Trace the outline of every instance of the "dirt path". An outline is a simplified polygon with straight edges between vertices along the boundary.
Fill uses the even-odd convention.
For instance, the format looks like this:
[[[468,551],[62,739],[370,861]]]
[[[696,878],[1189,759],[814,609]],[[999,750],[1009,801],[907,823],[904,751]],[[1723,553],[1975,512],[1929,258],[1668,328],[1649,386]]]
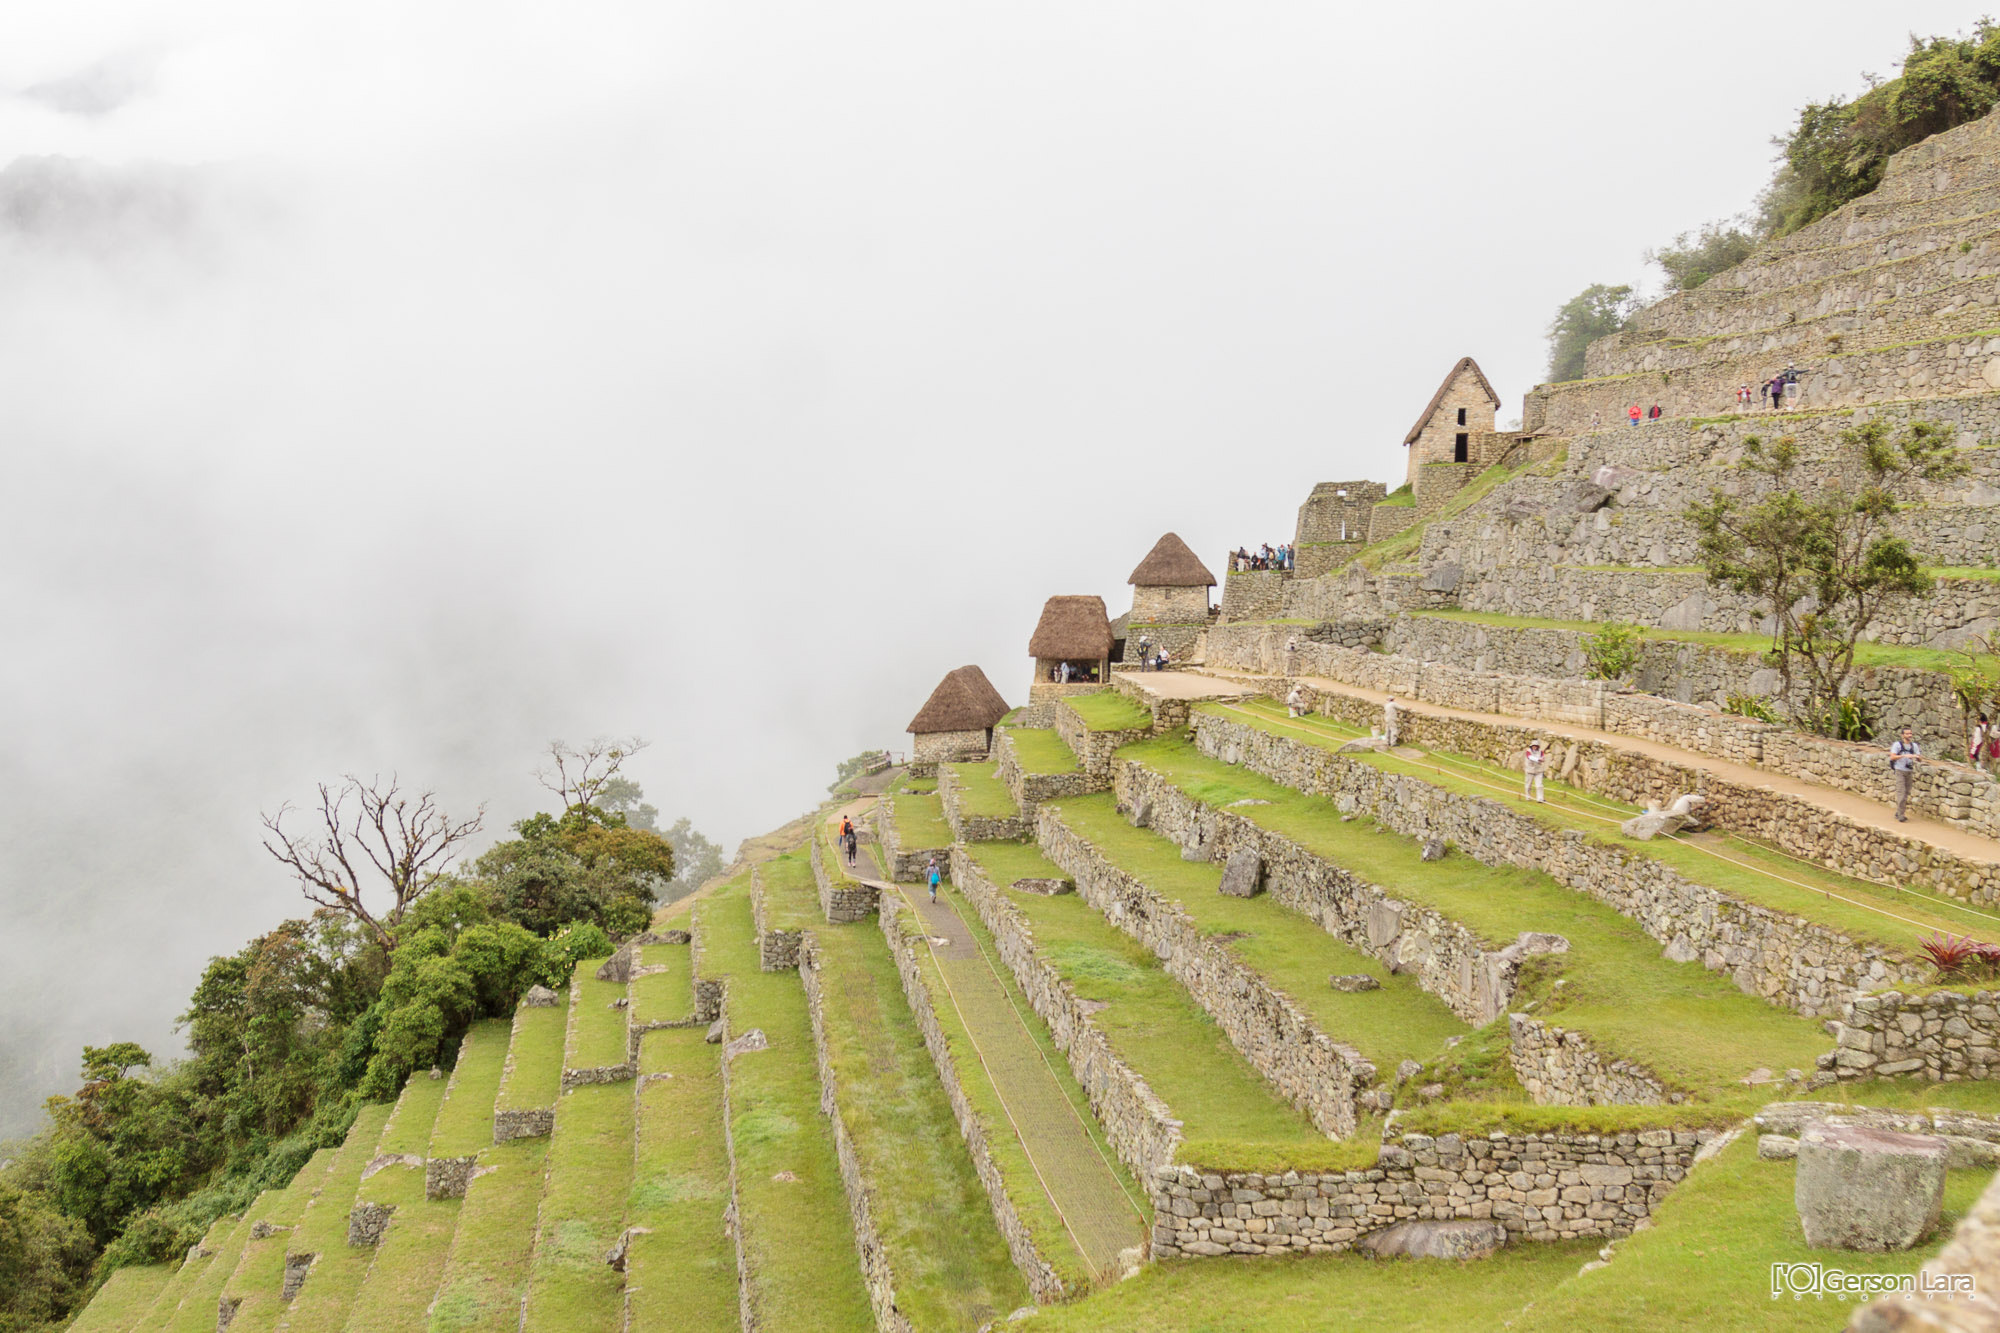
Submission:
[[[1105,1279],[1119,1275],[1119,1252],[1145,1243],[1145,1224],[1126,1187],[1084,1125],[1087,1108],[1072,1102],[1050,1064],[1063,1057],[1039,1046],[1029,1025],[1035,1022],[1000,980],[993,962],[960,917],[949,889],[933,904],[922,886],[896,886],[901,899],[921,918],[949,995],[938,999],[955,1010],[1034,1170],[1030,1180],[1013,1182],[1017,1189],[1041,1185],[1090,1271]]]
[[[1535,729],[1549,737],[1596,742],[1605,746],[1712,773],[1731,782],[1801,798],[1849,818],[1857,824],[1927,843],[1974,863],[2000,862],[2000,846],[1993,840],[1927,817],[1912,816],[1905,822],[1897,823],[1891,803],[1801,780],[1778,772],[1692,752],[1662,743],[1579,725],[1453,708],[1398,698],[1398,711],[1406,715],[1424,715]],[[1389,695],[1320,676],[1296,678],[1317,690],[1382,704]],[[1217,669],[1216,679],[1256,680],[1274,678]]]

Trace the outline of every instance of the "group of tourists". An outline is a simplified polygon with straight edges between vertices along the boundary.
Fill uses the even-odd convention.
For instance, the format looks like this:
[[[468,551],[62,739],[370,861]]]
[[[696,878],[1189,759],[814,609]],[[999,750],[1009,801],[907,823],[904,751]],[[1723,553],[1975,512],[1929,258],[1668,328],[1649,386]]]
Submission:
[[[1290,570],[1294,568],[1295,549],[1289,544],[1281,544],[1275,547],[1266,542],[1256,552],[1240,547],[1230,557],[1232,572],[1241,572],[1261,570]]]
[[[1643,410],[1638,403],[1633,403],[1628,408],[1626,413],[1629,425],[1636,426],[1640,424],[1641,420],[1659,420],[1663,415],[1663,409],[1656,403],[1649,408]]]
[[[1788,368],[1762,382],[1754,389],[1747,383],[1740,386],[1735,394],[1738,411],[1748,411],[1754,405],[1760,409],[1781,410],[1797,408],[1801,387],[1796,368]]]
[[[837,836],[837,841],[847,867],[852,870],[856,865],[858,858],[858,833],[850,817],[843,816],[840,830]]]
[[[1097,683],[1099,679],[1098,668],[1093,665],[1082,665],[1068,661],[1064,661],[1049,667],[1048,678],[1050,682],[1063,684],[1076,683]]]
[[[1171,659],[1169,651],[1163,646],[1155,652],[1152,647],[1150,637],[1142,634],[1137,644],[1140,666],[1145,670],[1161,671],[1169,668]]]

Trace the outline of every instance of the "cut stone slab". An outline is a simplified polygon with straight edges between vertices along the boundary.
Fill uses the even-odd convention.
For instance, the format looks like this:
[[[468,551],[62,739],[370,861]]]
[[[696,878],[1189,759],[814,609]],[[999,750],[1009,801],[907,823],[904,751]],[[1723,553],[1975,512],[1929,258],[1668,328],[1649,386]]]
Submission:
[[[1666,809],[1650,809],[1621,823],[1620,828],[1625,835],[1640,840],[1650,840],[1655,837],[1675,833],[1697,822],[1695,807],[1706,802],[1706,797],[1691,793],[1680,796]]]
[[[1445,857],[1447,850],[1445,840],[1434,838],[1426,841],[1421,850],[1421,860],[1425,862],[1433,862],[1441,860]]]
[[[630,983],[637,955],[636,943],[629,941],[617,949],[596,971],[595,976],[597,980],[621,984]]]
[[[1404,1256],[1415,1258],[1470,1260],[1490,1257],[1505,1243],[1506,1231],[1498,1221],[1461,1219],[1457,1220],[1416,1220],[1404,1222],[1367,1235],[1357,1242],[1358,1247],[1378,1257]]]
[[[1044,896],[1054,896],[1072,893],[1076,890],[1074,881],[1066,878],[1017,878],[1010,887],[1017,891],[1033,893]]]
[[[1789,1136],[1776,1134],[1762,1134],[1758,1140],[1758,1157],[1764,1160],[1787,1160],[1796,1159],[1798,1152],[1798,1139]]]
[[[1224,895],[1242,898],[1255,897],[1262,889],[1262,863],[1260,855],[1252,849],[1241,848],[1228,855],[1218,890]]]
[[[1380,988],[1380,981],[1371,975],[1363,974],[1351,974],[1330,976],[1330,984],[1333,989],[1341,992],[1354,993],[1376,990]]]
[[[1950,1153],[1947,1143],[1935,1136],[1818,1121],[1808,1124],[1799,1136],[1794,1201],[1808,1244],[1814,1248],[1882,1252],[1908,1250],[1938,1226]]]
[[[522,1003],[528,1007],[555,1007],[559,1001],[556,991],[544,986],[536,985],[530,987],[524,995]]]
[[[705,1041],[709,1044],[720,1044],[723,1040],[725,1032],[725,1020],[717,1019],[709,1027],[705,1035]]]
[[[761,1029],[754,1028],[724,1045],[722,1055],[726,1061],[746,1053],[768,1049],[769,1043]]]

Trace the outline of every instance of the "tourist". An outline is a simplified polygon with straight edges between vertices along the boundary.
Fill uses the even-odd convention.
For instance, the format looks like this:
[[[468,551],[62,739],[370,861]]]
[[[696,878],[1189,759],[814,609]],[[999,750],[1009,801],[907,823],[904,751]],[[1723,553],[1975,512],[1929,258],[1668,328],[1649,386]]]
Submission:
[[[1750,387],[1746,382],[1740,386],[1737,392],[1737,407],[1739,412],[1749,410],[1751,395]]]
[[[1384,722],[1384,736],[1388,747],[1395,747],[1398,743],[1398,730],[1399,710],[1395,697],[1390,695],[1385,704],[1383,712]]]
[[[1627,410],[1628,423],[1632,426],[1638,426],[1642,418],[1642,410],[1639,404],[1633,402]]]
[[[1163,646],[1156,656],[1156,670],[1163,671],[1168,669],[1170,658],[1169,653]]]
[[[1305,692],[1305,687],[1301,684],[1294,684],[1286,699],[1289,717],[1296,718],[1302,715],[1308,708],[1308,701]]]
[[[932,904],[936,903],[941,874],[937,860],[934,855],[928,862],[927,876],[930,900]]]
[[[1525,753],[1523,765],[1524,779],[1523,798],[1545,803],[1544,782],[1543,777],[1546,765],[1546,757],[1541,741],[1530,741]]]
[[[1901,729],[1900,737],[1891,744],[1889,751],[1891,769],[1895,777],[1897,794],[1895,818],[1900,822],[1907,822],[1906,809],[1910,794],[1916,765],[1921,759],[1920,749],[1914,740],[1911,727]]]
[[[1663,415],[1663,409],[1657,403],[1652,405],[1647,414],[1649,420],[1659,420]]]
[[[1592,432],[1601,429],[1602,420],[1601,416],[1601,412],[1593,412],[1590,425]]]
[[[1770,408],[1775,411],[1782,410],[1784,382],[1780,377],[1773,377],[1766,387],[1766,396]]]
[[[2000,742],[1989,722],[1988,716],[1982,713],[1978,717],[1972,729],[1968,751],[1968,764],[1977,769],[1990,771],[1992,751]]]

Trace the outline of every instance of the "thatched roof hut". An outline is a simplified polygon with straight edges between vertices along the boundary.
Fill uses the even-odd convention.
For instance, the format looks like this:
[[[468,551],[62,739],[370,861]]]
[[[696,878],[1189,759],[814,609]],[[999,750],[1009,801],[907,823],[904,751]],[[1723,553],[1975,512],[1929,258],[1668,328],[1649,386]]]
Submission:
[[[1095,595],[1057,595],[1047,600],[1029,646],[1031,655],[1039,660],[1100,661],[1107,659],[1111,651],[1112,633],[1108,615],[1103,599]]]
[[[1009,706],[977,665],[966,665],[947,673],[906,728],[908,732],[919,734],[978,731],[991,728],[1010,711]]]
[[[1174,532],[1165,533],[1127,579],[1129,584],[1144,587],[1214,587],[1217,581],[1188,545]]]

